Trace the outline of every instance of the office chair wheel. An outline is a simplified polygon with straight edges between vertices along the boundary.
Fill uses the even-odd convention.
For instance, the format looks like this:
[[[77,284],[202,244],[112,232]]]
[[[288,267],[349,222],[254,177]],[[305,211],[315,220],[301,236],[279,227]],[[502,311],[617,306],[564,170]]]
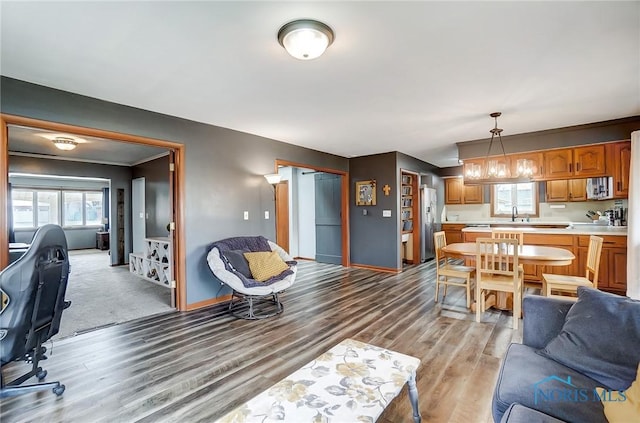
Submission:
[[[57,386],[52,389],[53,393],[57,395],[55,396],[61,396],[65,390],[65,385],[61,384],[62,385]]]
[[[45,370],[41,369],[40,368],[36,374],[36,376],[40,382],[42,380],[47,377],[48,372]]]

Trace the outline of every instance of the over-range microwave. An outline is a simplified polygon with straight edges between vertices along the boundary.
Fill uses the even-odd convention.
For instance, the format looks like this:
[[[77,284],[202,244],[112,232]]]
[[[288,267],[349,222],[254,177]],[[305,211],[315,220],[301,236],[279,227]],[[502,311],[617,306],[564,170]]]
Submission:
[[[587,195],[587,199],[594,200],[600,200],[609,199],[613,198],[613,177],[596,177],[592,178],[588,178],[586,186]]]

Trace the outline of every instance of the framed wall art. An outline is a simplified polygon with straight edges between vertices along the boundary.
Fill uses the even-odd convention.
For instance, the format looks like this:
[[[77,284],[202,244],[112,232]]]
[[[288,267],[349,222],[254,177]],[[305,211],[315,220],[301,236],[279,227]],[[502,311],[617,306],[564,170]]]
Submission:
[[[376,180],[367,180],[365,181],[360,181],[356,182],[356,205],[361,206],[376,205]]]

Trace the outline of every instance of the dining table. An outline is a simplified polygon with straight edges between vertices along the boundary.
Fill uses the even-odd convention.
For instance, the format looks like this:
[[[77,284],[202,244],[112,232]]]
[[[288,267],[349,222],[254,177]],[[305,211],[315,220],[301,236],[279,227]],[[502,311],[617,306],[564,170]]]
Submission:
[[[526,264],[556,266],[570,265],[575,258],[574,254],[570,251],[563,248],[547,246],[533,245],[525,245],[518,246],[518,259],[520,264]],[[442,252],[449,257],[464,258],[476,258],[476,242],[463,242],[461,243],[452,243],[447,245],[442,248]]]
[[[549,266],[561,266],[570,265],[576,257],[570,250],[562,248],[549,246],[529,245],[518,245],[518,260],[519,264],[525,264]],[[452,243],[443,247],[442,251],[447,257],[469,259],[475,260],[477,252],[477,247],[476,242],[463,242],[459,243]],[[490,296],[486,301],[487,308],[492,307],[506,310],[510,309],[510,296],[500,291],[497,295]],[[472,311],[475,311],[475,304],[472,304]]]

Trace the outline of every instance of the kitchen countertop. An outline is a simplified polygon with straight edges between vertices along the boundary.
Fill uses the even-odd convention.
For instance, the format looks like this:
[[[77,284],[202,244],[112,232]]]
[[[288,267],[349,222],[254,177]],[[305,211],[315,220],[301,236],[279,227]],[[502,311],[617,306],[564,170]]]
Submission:
[[[593,225],[592,223],[588,222],[555,221],[547,221],[533,220],[528,222],[521,219],[519,219],[513,222],[509,219],[499,219],[497,220],[467,220],[447,221],[441,223],[452,224],[481,225],[489,225],[494,224],[505,225],[505,224],[517,226],[549,225],[556,225],[567,226],[573,223],[582,224]]]
[[[602,235],[625,236],[627,235],[627,227],[621,227],[597,225],[587,223],[583,224],[577,224],[575,223],[564,228],[536,228],[513,225],[513,229],[525,232],[525,233],[548,234],[559,234],[582,235]],[[462,228],[462,232],[483,232],[490,233],[492,228],[488,227],[471,227]],[[509,229],[506,227],[502,227],[499,229]]]

